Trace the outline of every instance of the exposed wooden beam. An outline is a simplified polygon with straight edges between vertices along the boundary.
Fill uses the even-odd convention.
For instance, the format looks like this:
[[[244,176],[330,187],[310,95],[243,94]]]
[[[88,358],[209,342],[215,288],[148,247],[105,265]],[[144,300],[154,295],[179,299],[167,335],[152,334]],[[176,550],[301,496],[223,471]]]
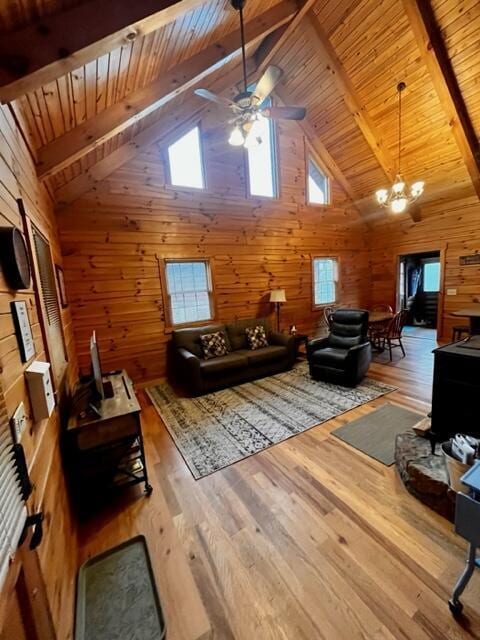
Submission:
[[[321,59],[322,63],[331,76],[347,108],[354,118],[365,139],[388,179],[394,180],[396,174],[394,161],[389,151],[375,125],[368,113],[364,104],[352,83],[338,57],[330,41],[322,28],[316,15],[311,10],[306,17],[307,23],[313,28],[315,48]]]
[[[403,0],[403,4],[418,45],[423,60],[428,68],[432,81],[469,174],[477,196],[480,198],[480,146],[466,106],[440,30],[436,20],[434,12],[429,0]]]
[[[173,105],[164,113],[159,121],[148,127],[138,134],[129,142],[121,146],[91,167],[86,172],[81,174],[55,192],[55,197],[59,206],[67,205],[80,197],[124,164],[133,158],[145,147],[155,143],[165,136],[172,133],[186,122],[198,119],[200,114],[208,105],[200,103],[200,98],[194,109],[191,104],[185,105],[178,109]]]
[[[187,90],[228,61],[232,55],[240,51],[240,30],[236,29],[195,55],[181,63],[144,88],[129,95],[123,100],[109,107],[90,119],[66,133],[39,150],[38,155],[37,175],[40,179],[44,179],[64,168],[90,151]],[[296,3],[292,0],[288,0],[277,5],[251,20],[245,26],[245,35],[248,46],[254,46],[264,37],[290,20],[296,11]]]
[[[130,141],[126,143],[56,191],[55,198],[60,209],[76,200],[93,188],[117,169],[133,158],[144,149],[154,144],[171,138],[180,127],[184,127],[189,122],[198,121],[202,112],[209,107],[209,103],[193,94],[192,99],[178,107],[174,102],[163,109],[159,120],[139,133]],[[209,88],[219,94],[223,92],[233,84],[238,75],[240,67],[236,67],[215,81]],[[248,68],[254,64],[251,60],[247,60]]]
[[[300,24],[303,18],[306,14],[314,5],[317,0],[298,0],[298,10],[293,19],[287,24],[268,36],[258,49],[254,56],[258,71],[261,72],[272,62],[275,56],[287,40],[289,36],[293,33]]]
[[[368,113],[365,105],[350,79],[338,57],[335,50],[313,11],[309,11],[305,19],[314,32],[314,45],[326,68],[330,74],[347,108],[352,115],[367,144],[384,172],[387,179],[393,182],[396,176],[395,161],[374,122]],[[408,212],[412,219],[416,222],[420,220],[420,209],[416,207],[409,207]]]
[[[26,93],[63,75],[140,36],[155,30],[172,21],[184,13],[204,4],[206,0],[90,0],[73,8],[43,18],[32,25],[10,33],[4,33],[0,39],[0,99],[3,103],[11,101]]]

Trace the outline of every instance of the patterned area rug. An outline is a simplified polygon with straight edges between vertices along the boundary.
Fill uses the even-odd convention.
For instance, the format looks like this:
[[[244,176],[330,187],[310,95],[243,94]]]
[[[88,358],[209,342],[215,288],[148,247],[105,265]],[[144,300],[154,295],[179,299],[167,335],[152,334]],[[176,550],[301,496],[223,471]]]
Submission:
[[[244,384],[196,398],[179,398],[167,383],[148,388],[147,392],[194,477],[198,479],[241,460],[332,418],[390,392],[396,388],[367,378],[354,389],[346,388],[328,383],[315,381],[310,378],[307,364],[303,362],[290,371]]]

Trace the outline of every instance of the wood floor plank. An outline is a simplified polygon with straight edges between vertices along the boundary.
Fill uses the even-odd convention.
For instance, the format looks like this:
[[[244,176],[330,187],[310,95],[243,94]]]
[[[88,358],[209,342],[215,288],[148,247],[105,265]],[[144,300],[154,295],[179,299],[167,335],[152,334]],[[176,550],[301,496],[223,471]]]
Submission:
[[[167,614],[172,617],[171,640],[196,638],[198,625],[177,624],[188,607],[182,600],[202,604],[214,639],[225,640],[350,640],[357,639],[400,640],[457,640],[480,637],[480,617],[476,612],[480,588],[480,576],[475,575],[463,597],[466,618],[460,622],[453,619],[446,604],[453,585],[465,562],[466,543],[453,533],[452,525],[406,493],[394,467],[384,466],[331,435],[331,431],[389,401],[425,414],[430,408],[433,340],[406,337],[407,357],[389,362],[383,356],[375,357],[369,376],[395,386],[397,390],[196,482],[145,393],[140,393],[147,450],[154,492],[149,500],[139,496],[113,504],[107,514],[94,516],[82,526],[83,558],[140,531],[147,536]]]

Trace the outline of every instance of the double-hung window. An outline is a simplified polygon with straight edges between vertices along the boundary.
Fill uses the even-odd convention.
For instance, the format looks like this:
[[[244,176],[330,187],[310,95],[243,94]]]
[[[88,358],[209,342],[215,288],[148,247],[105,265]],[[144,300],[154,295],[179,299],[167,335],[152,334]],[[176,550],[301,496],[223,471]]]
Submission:
[[[166,260],[164,264],[164,284],[166,288],[165,303],[167,307],[167,324],[172,326],[207,321],[214,319],[213,290],[209,261],[205,260]]]
[[[312,259],[313,295],[313,302],[314,306],[319,306],[336,303],[337,299],[338,267],[338,262],[336,258],[328,257],[317,257]]]

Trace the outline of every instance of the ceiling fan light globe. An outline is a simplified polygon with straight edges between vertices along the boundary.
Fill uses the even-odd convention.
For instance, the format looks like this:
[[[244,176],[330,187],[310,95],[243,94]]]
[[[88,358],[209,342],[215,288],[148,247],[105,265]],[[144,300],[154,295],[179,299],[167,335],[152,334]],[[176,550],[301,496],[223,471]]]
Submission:
[[[262,144],[262,139],[260,136],[256,136],[252,134],[251,134],[245,139],[244,146],[245,148],[249,149],[254,148]]]
[[[375,195],[378,204],[382,205],[386,203],[388,198],[388,191],[384,189],[377,190],[377,191]]]
[[[244,136],[241,130],[238,126],[237,126],[233,128],[233,129],[228,140],[229,144],[232,146],[241,146],[244,144],[245,140]]]
[[[406,197],[397,197],[392,200],[390,205],[392,213],[398,214],[403,212],[407,209],[408,201]]]

